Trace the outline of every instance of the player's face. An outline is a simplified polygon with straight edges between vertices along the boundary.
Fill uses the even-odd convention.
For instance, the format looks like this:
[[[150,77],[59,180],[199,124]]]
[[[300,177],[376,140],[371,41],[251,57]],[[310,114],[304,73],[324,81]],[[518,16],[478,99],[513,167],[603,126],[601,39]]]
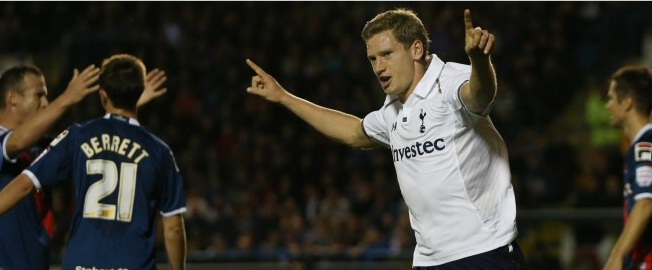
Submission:
[[[44,77],[32,74],[28,74],[24,77],[23,86],[24,88],[22,94],[17,94],[17,102],[20,115],[24,120],[29,119],[35,115],[40,110],[44,108],[48,105],[47,94],[47,90]]]
[[[411,53],[410,48],[407,48],[396,39],[392,30],[386,30],[371,37],[367,42],[367,56],[378,79],[384,92],[389,95],[397,95],[400,100],[404,102],[415,87],[418,82],[415,78],[415,69],[414,64],[416,60]]]
[[[621,127],[625,117],[626,107],[623,103],[623,100],[618,100],[616,93],[616,83],[613,81],[611,81],[607,95],[607,102],[604,107],[609,111],[610,115],[611,125],[617,127]]]

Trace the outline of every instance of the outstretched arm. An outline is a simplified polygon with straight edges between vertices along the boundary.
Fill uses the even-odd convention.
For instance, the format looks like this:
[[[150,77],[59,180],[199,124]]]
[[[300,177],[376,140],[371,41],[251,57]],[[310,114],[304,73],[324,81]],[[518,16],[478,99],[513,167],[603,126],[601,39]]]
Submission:
[[[167,80],[166,74],[163,70],[155,69],[147,73],[145,80],[145,88],[142,94],[137,103],[137,107],[141,107],[147,104],[151,101],[163,95],[167,92],[167,88],[160,88]]]
[[[99,76],[99,69],[92,64],[80,73],[76,68],[74,71],[74,75],[65,91],[51,103],[33,117],[16,127],[12,134],[8,138],[5,146],[8,156],[13,157],[18,153],[32,147],[65,112],[73,105],[77,103],[90,93],[97,91],[100,87],[95,84]]]
[[[364,133],[361,119],[355,116],[331,109],[317,105],[306,100],[295,96],[288,92],[271,76],[253,62],[247,59],[247,64],[258,74],[252,78],[251,87],[247,88],[247,92],[261,96],[270,101],[278,103],[284,106],[294,113],[321,133],[339,142],[355,148],[371,148],[377,146]]]
[[[177,270],[181,270],[185,269],[186,255],[186,240],[184,222],[182,215],[179,214],[167,217],[163,217],[163,226],[165,243],[170,269]]]
[[[497,82],[494,68],[491,62],[490,55],[492,51],[495,38],[493,34],[489,33],[487,30],[483,30],[479,27],[474,28],[472,23],[471,12],[467,9],[464,13],[465,30],[466,34],[465,50],[470,59],[471,65],[471,74],[469,82],[463,85],[460,95],[463,102],[468,109],[476,113],[489,113],[485,111],[492,102],[496,94],[497,88]]]
[[[33,191],[34,185],[30,178],[26,175],[21,173],[21,174],[12,180],[5,188],[0,191],[0,216],[4,214],[16,204]]]

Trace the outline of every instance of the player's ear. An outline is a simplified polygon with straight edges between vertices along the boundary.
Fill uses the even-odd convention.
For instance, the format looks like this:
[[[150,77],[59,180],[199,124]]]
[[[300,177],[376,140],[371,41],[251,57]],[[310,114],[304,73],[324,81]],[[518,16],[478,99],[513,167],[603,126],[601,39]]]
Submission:
[[[105,89],[101,89],[97,92],[99,92],[101,103],[105,109],[107,107],[108,97],[108,96],[104,90]]]
[[[6,96],[6,100],[8,107],[16,106],[18,103],[18,94],[14,89],[7,91]]]
[[[628,96],[622,100],[622,104],[625,106],[626,110],[629,110],[634,109],[634,105],[633,98],[634,97]]]
[[[415,40],[412,44],[410,48],[410,52],[414,60],[419,60],[423,58],[424,50],[423,43],[419,40]]]

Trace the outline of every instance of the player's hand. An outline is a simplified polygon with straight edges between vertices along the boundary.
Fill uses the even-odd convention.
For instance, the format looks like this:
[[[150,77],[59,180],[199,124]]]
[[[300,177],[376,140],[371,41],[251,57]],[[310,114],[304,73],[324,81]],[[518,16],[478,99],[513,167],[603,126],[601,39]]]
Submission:
[[[470,10],[466,9],[464,12],[465,34],[465,51],[471,60],[478,59],[482,57],[487,57],[492,53],[495,38],[493,34],[490,33],[486,30],[484,30],[479,27],[473,27],[472,19]]]
[[[164,71],[157,68],[147,73],[145,80],[145,88],[138,101],[137,106],[140,107],[159,97],[163,95],[168,91],[166,87],[161,88],[163,84],[168,80]]]
[[[78,69],[74,69],[73,73],[73,77],[69,83],[66,89],[59,98],[61,98],[64,103],[69,105],[77,103],[83,99],[87,95],[98,90],[100,86],[96,84],[99,77],[100,69],[94,65],[90,65],[80,73]]]
[[[247,88],[247,92],[258,95],[263,97],[267,100],[274,102],[279,102],[283,96],[287,94],[287,91],[277,82],[275,78],[268,74],[261,68],[250,60],[247,58],[246,62],[257,75],[252,77],[251,86]]]

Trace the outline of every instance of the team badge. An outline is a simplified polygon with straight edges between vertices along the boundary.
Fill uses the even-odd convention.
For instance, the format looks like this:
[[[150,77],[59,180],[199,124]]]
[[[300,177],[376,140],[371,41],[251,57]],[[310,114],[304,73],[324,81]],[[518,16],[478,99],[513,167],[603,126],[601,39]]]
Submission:
[[[38,161],[49,152],[51,147],[48,147],[42,151],[34,160],[31,164],[33,164],[37,162]]]
[[[419,115],[419,117],[421,120],[421,125],[419,131],[421,134],[425,133],[426,128],[424,124],[424,119],[426,115],[426,111],[425,113],[423,110],[422,108]]]
[[[635,161],[652,161],[652,153],[651,155],[652,149],[652,143],[648,142],[640,142],[635,144],[634,149],[634,155]]]
[[[639,187],[648,187],[652,185],[652,167],[647,165],[646,165],[636,168],[636,181]]]
[[[69,134],[69,131],[67,130],[65,130],[59,134],[56,138],[51,141],[50,146],[54,147],[55,146],[63,139]]]

